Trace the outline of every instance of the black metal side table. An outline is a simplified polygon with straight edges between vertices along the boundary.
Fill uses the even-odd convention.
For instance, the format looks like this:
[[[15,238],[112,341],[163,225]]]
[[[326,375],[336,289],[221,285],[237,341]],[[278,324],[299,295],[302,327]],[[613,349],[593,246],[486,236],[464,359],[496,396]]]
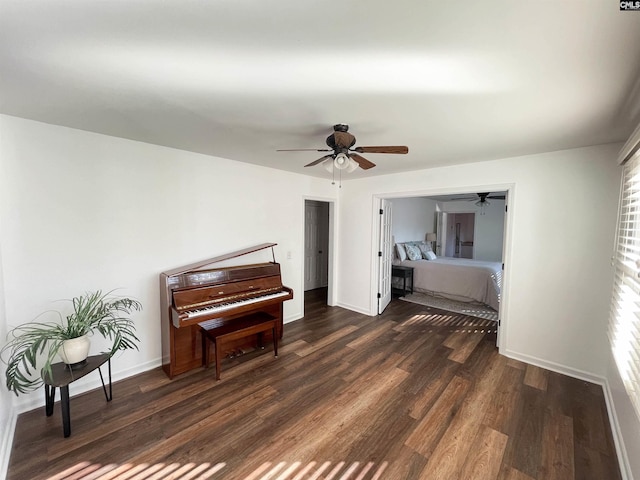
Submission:
[[[45,409],[47,417],[52,415],[55,401],[55,393],[56,387],[60,387],[61,401],[61,407],[64,437],[69,437],[71,433],[70,420],[69,389],[69,384],[83,377],[97,369],[99,371],[105,397],[108,402],[112,400],[112,386],[111,375],[110,354],[102,354],[88,357],[83,365],[73,368],[61,362],[52,365],[51,376],[48,375],[43,372],[43,378],[45,386]],[[100,367],[106,363],[108,364],[109,382],[109,389],[108,393]]]
[[[392,265],[392,278],[399,278],[403,279],[403,287],[401,291],[399,289],[395,289],[395,293],[402,295],[405,295],[407,292],[407,281],[409,278],[411,287],[410,289],[410,293],[413,293],[413,276],[414,268],[412,267],[397,265]]]

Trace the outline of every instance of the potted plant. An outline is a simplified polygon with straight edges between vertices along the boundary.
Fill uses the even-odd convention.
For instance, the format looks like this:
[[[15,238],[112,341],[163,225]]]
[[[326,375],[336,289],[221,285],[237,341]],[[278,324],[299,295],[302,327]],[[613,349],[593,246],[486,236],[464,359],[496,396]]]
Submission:
[[[7,366],[6,375],[6,387],[17,395],[34,390],[43,384],[42,375],[32,375],[40,369],[43,374],[51,374],[51,366],[58,354],[69,366],[82,364],[88,354],[88,336],[96,332],[113,341],[108,353],[112,355],[119,350],[137,348],[138,339],[135,334],[135,327],[128,315],[134,310],[139,311],[143,308],[140,302],[129,298],[112,296],[112,292],[103,293],[99,290],[74,297],[71,301],[72,311],[63,321],[63,314],[56,312],[60,318],[60,322],[43,322],[33,321],[13,328],[7,335],[7,343],[0,351],[0,357]],[[76,348],[73,344],[81,344],[84,353],[74,357]]]

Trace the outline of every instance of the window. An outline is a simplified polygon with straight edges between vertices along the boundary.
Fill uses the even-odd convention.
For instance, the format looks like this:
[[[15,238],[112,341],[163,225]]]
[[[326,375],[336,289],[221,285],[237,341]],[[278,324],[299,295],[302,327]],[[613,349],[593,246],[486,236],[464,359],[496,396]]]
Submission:
[[[635,149],[635,153],[625,163],[623,169],[623,181],[620,198],[615,260],[615,275],[609,329],[609,337],[613,354],[621,377],[638,416],[640,417],[640,152]]]

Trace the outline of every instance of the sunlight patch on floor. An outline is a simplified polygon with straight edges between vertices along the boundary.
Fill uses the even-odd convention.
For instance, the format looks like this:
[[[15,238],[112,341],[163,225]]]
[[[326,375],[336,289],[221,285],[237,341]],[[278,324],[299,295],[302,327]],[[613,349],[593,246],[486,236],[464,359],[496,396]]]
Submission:
[[[478,318],[471,318],[463,315],[451,314],[416,314],[400,324],[402,327],[409,326],[444,327],[451,328],[450,332],[469,333],[481,334],[488,333],[495,331],[496,322],[490,320],[486,320]]]
[[[177,463],[167,464],[150,464],[144,463],[136,465],[127,463],[122,465],[114,464],[103,465],[89,462],[80,462],[66,470],[50,477],[46,480],[185,480],[205,480],[211,478],[218,472],[222,475],[215,477],[221,480],[225,478],[225,463],[219,463],[215,464],[205,463],[200,464],[190,463],[183,465]],[[329,461],[321,463],[313,461],[305,465],[301,462],[288,463],[284,462],[275,463],[265,462],[243,479],[246,480],[380,480],[389,463],[383,462],[377,466],[372,462],[363,463],[359,462],[347,463],[342,461],[333,465]],[[234,476],[228,478],[238,478]]]
[[[130,464],[110,464],[104,465],[87,462],[81,462],[66,470],[50,477],[46,480],[69,480],[73,479],[92,480],[158,480],[162,479],[181,480],[205,480],[210,478],[225,467],[226,463],[220,463],[213,465],[206,463],[199,464],[189,463],[182,465],[175,463],[167,465],[160,463],[151,465],[144,463],[136,465]]]

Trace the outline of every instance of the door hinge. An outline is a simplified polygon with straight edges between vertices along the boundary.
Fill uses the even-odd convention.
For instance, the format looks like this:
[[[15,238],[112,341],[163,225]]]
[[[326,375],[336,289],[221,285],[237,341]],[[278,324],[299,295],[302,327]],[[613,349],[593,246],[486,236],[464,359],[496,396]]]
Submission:
[[[380,209],[379,212],[380,215],[384,214],[383,213],[383,209]]]
[[[382,257],[382,251],[379,251],[378,254],[379,257]]]
[[[501,269],[504,270],[505,265],[506,264],[502,263]]]
[[[509,211],[508,210],[508,205],[505,205],[505,212]]]
[[[377,296],[378,300],[379,299],[382,297],[381,293],[378,293]]]
[[[501,321],[502,320],[498,319],[498,326],[501,326]]]

